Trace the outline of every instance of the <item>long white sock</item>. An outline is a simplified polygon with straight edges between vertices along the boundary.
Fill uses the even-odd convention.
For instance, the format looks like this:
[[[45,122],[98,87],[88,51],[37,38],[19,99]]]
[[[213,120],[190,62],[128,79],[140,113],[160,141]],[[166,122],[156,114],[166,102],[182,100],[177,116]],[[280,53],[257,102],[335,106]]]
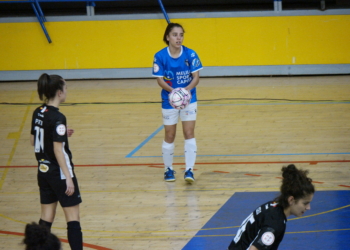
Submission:
[[[172,164],[173,166],[174,147],[175,149],[174,143],[168,143],[164,141],[163,140],[162,149],[162,153],[165,170],[167,170],[167,168],[173,169]]]
[[[195,164],[197,151],[196,139],[194,138],[186,140],[185,139],[185,143],[184,147],[185,151],[185,155],[186,171],[191,168],[193,172],[193,169]]]

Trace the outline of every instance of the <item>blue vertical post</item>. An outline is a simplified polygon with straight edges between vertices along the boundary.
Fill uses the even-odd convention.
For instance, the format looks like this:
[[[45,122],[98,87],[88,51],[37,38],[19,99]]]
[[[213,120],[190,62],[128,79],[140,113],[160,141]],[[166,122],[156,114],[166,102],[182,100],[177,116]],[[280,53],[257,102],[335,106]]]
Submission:
[[[41,26],[48,41],[50,43],[52,42],[50,37],[48,33],[44,24],[44,20],[45,22],[46,20],[41,9],[39,4],[37,0],[33,1],[32,0],[31,4],[37,18]]]
[[[87,6],[86,4],[87,11],[87,15],[89,16],[93,16],[95,15],[95,11],[94,7],[96,6],[95,2],[91,1],[88,1],[86,2]]]
[[[169,25],[170,21],[165,9],[161,0],[158,0],[160,7],[166,20]]]
[[[45,17],[38,1],[39,0],[35,0],[35,2],[34,2],[36,7],[38,11],[38,13],[43,22],[46,22],[46,18]]]
[[[274,11],[282,11],[282,0],[274,0]]]

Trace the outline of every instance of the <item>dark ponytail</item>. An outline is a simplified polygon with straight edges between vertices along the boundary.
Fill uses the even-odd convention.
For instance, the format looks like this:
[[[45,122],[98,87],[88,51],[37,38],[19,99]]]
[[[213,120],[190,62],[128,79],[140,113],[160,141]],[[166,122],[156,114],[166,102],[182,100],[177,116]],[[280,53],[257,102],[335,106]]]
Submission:
[[[314,185],[312,183],[312,179],[307,177],[308,173],[308,170],[297,169],[294,164],[291,164],[286,167],[285,166],[281,168],[283,178],[281,187],[280,188],[280,195],[275,200],[284,208],[289,207],[288,197],[293,196],[296,201],[306,196],[314,193],[315,191]]]
[[[63,91],[63,87],[65,83],[63,78],[61,76],[57,75],[49,75],[45,73],[43,74],[42,74],[38,80],[37,85],[37,89],[40,100],[42,100],[45,102],[55,97],[57,91],[59,90]]]
[[[26,250],[60,250],[61,248],[61,243],[57,236],[49,232],[49,231],[46,227],[33,222],[34,223],[28,224],[26,225],[25,230],[25,237],[22,243],[26,245]]]

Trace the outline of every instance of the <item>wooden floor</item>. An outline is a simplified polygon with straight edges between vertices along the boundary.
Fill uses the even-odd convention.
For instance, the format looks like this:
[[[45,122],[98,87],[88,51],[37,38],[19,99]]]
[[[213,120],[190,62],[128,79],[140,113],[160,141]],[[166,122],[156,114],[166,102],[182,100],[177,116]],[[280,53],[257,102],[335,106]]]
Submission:
[[[235,192],[248,192],[279,191],[281,166],[291,162],[302,168],[309,169],[317,190],[350,190],[350,76],[308,76],[304,77],[250,77],[228,78],[202,78],[198,87],[198,116],[196,126],[198,153],[195,175],[196,181],[192,186],[183,181],[183,138],[180,123],[175,144],[175,166],[177,180],[173,183],[164,183],[161,149],[163,135],[159,87],[154,79],[74,81],[68,81],[68,96],[65,105],[59,109],[67,116],[69,127],[76,131],[69,141],[83,199],[81,206],[81,221],[84,237],[85,249],[149,249],[158,250],[171,249],[178,250],[183,248],[187,243]],[[29,142],[30,126],[32,112],[39,103],[35,82],[1,82],[0,87],[0,136],[1,140],[0,157],[0,249],[24,249],[20,244],[25,223],[39,220],[40,208],[36,174],[34,151]],[[66,224],[60,206],[52,230],[60,239],[66,239]],[[69,249],[68,243],[63,243],[64,249]]]

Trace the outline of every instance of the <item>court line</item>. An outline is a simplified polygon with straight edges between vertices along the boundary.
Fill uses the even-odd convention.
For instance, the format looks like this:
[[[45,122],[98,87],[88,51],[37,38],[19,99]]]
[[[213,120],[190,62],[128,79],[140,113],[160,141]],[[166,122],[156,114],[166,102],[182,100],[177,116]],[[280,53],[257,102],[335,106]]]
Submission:
[[[133,233],[137,234],[154,233],[170,233],[185,232],[198,231],[219,230],[225,229],[236,228],[240,227],[240,224],[239,226],[223,227],[215,228],[211,228],[191,229],[177,230],[157,231],[122,231],[96,230],[92,230],[86,229],[88,230],[81,230],[84,232],[106,233],[125,233],[129,234]],[[298,217],[290,219],[287,221],[299,219],[303,219],[329,213],[336,212],[336,211],[350,207],[350,203],[349,205],[347,205],[329,210],[315,214],[310,215],[306,216]],[[17,222],[23,224],[28,224],[24,222],[1,214],[0,213],[0,217],[4,218],[11,221]],[[66,228],[53,227],[51,228],[57,229],[66,230]]]
[[[324,214],[340,210],[340,209],[344,209],[345,208],[350,207],[350,205],[346,205],[346,206],[341,207],[330,210],[323,212],[315,214],[305,216],[293,218],[288,220],[296,220],[300,219],[305,218],[316,216],[323,214]]]
[[[25,112],[20,125],[19,129],[20,130],[16,132],[17,136],[15,137],[15,141],[11,151],[6,165],[8,166],[11,165],[12,160],[14,155],[16,151],[17,146],[25,124],[30,108],[30,107],[31,106],[27,105]],[[5,168],[5,169],[0,180],[0,190],[1,190],[6,178],[8,172],[8,168]],[[32,94],[30,98],[30,103],[33,102],[34,97],[36,92],[32,90]]]
[[[160,238],[193,238],[214,237],[223,237],[234,236],[237,234],[225,234],[223,235],[164,235],[154,236],[156,235],[148,236],[142,236],[138,235],[132,236],[84,236],[84,238],[95,238],[114,239],[128,239],[141,238],[145,239]],[[345,229],[335,229],[323,230],[307,231],[289,232],[285,232],[285,234],[290,234],[311,233],[324,233],[329,232],[350,231],[350,227]],[[84,246],[95,249],[100,250],[111,250],[113,249],[98,246],[86,243],[83,243]],[[69,242],[65,239],[59,239],[63,242]],[[17,234],[9,232],[9,234],[15,235],[18,236]],[[4,232],[8,232],[6,231],[0,231],[0,233]]]
[[[324,104],[350,104],[350,102],[346,102],[348,101],[344,102],[304,102],[286,103],[243,103],[233,104],[235,103],[229,104],[231,103],[225,104],[201,104],[197,106],[243,106],[262,105],[310,105],[319,104],[317,105]]]
[[[252,156],[293,156],[314,155],[350,155],[350,152],[326,152],[324,153],[290,153],[270,154],[234,154],[214,155],[197,155],[197,157],[231,157]],[[158,129],[157,129],[142,142],[134,149],[131,152],[124,157],[127,158],[159,158],[163,156],[134,156],[134,154],[140,150],[143,146],[160,132],[164,127],[162,124]],[[184,157],[184,155],[174,155],[174,157]]]
[[[250,161],[244,162],[196,162],[196,165],[233,165],[237,164],[241,165],[250,164],[284,164],[295,163],[293,164],[302,163],[306,163],[314,165],[320,163],[346,163],[350,162],[350,160],[313,160],[311,161],[254,161],[248,162]],[[91,164],[73,165],[76,167],[125,167],[130,166],[128,167],[135,166],[162,166],[165,164],[161,163],[149,163],[121,164],[115,163],[117,164]],[[18,165],[16,166],[0,166],[0,168],[37,168],[37,165]],[[185,165],[185,163],[175,163],[172,165]]]
[[[162,125],[148,137],[142,142],[133,150],[127,155],[126,154],[125,158],[132,158],[133,154],[137,152],[140,149],[150,140],[157,134],[158,134],[158,132],[162,130],[164,126]]]
[[[202,100],[197,100],[199,106],[238,106],[261,105],[312,105],[314,104],[318,105],[327,104],[325,105],[334,104],[350,104],[350,101],[346,100],[339,101],[331,100],[289,100],[289,102],[277,102],[282,100],[274,99],[265,99],[243,98],[224,98],[220,99]],[[83,105],[137,105],[154,104],[158,105],[161,104],[161,101],[153,102],[148,102],[144,101],[142,102],[79,102],[66,102],[62,104],[62,106]],[[26,103],[15,103],[1,102],[0,105],[24,106],[28,105],[35,106],[43,104],[41,103],[32,103],[34,102]],[[232,102],[236,102],[241,101],[239,102],[247,101],[245,102],[259,101],[263,103],[234,103],[202,104],[202,102],[219,102],[217,101],[227,102],[231,101]]]
[[[206,189],[173,189],[172,192],[191,192],[195,191],[200,192],[210,192],[208,191],[217,192],[221,191],[244,192],[255,192],[274,191],[278,192],[278,188],[274,187],[266,188],[260,188],[256,187],[258,188],[228,188]],[[82,193],[126,193],[145,192],[143,193],[152,192],[164,192],[169,191],[165,189],[153,190],[137,189],[131,190],[125,189],[123,190],[113,190],[91,191],[82,191]],[[319,191],[327,191],[331,190],[338,191],[344,191],[345,189],[338,187],[333,187],[323,186],[321,187],[317,187],[318,192]],[[3,192],[0,194],[5,195],[23,194],[30,195],[28,194],[38,195],[38,192]],[[337,185],[340,186],[342,185]]]
[[[350,155],[350,152],[342,152],[330,153],[324,152],[326,153],[291,153],[271,154],[235,154],[215,155],[197,155],[197,157],[232,157],[251,156],[294,156],[313,155]],[[159,158],[163,156],[138,156],[128,155],[127,159],[128,158]],[[184,155],[174,155],[174,157],[184,157]],[[139,147],[138,150],[140,149]],[[135,153],[137,150],[134,152]]]

